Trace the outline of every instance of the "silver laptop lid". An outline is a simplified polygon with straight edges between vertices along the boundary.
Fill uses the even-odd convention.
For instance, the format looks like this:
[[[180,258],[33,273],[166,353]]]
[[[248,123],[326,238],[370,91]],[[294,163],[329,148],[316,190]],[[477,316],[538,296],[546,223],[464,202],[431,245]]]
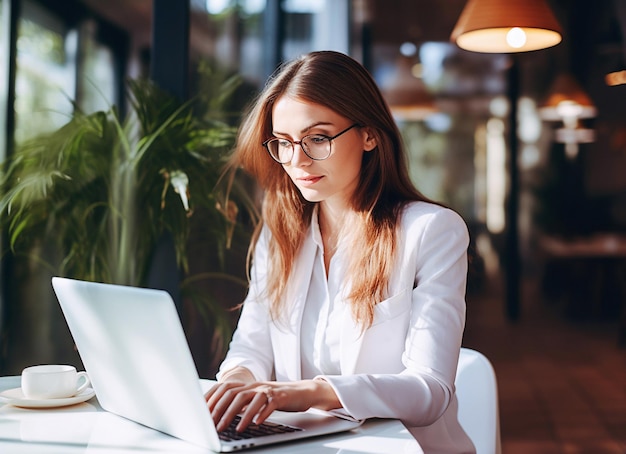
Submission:
[[[219,438],[205,403],[198,376],[175,306],[169,294],[165,291],[87,282],[64,278],[53,277],[52,284],[86,370],[89,375],[100,405],[106,410],[176,437],[216,451],[220,450]]]

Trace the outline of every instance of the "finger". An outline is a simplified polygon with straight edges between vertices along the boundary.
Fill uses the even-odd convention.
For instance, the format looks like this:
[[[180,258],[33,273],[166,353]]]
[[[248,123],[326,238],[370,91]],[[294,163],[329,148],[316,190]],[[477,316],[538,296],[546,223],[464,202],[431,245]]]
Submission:
[[[213,413],[216,405],[221,401],[227,391],[243,386],[242,384],[234,382],[230,382],[228,383],[221,383],[216,385],[212,388],[205,394],[205,398],[210,411]]]
[[[245,392],[245,388],[241,386],[234,386],[228,385],[222,387],[219,391],[214,394],[208,402],[208,406],[216,426],[223,421],[226,426],[230,423],[237,413],[247,402],[240,397],[241,393]]]
[[[245,387],[238,387],[240,388],[230,389],[225,392],[219,402],[216,404],[212,414],[217,427],[218,431],[225,430],[236,416],[240,414],[254,414],[259,409],[254,400],[256,394],[253,390],[245,389]],[[243,427],[245,428],[249,423],[249,420]]]
[[[237,415],[241,415],[242,417],[243,423],[237,426],[237,430],[244,430],[250,423],[250,417],[244,415],[252,414],[253,416],[256,411],[256,406],[254,402],[255,393],[251,392],[248,392],[237,395],[221,412],[221,408],[219,415],[216,411],[213,416],[217,430],[219,432],[228,428]]]
[[[213,385],[208,391],[205,392],[204,397],[206,402],[208,402],[211,397],[218,389],[220,385],[218,384]]]
[[[264,392],[255,392],[253,397],[248,404],[246,409],[241,414],[241,419],[236,428],[237,431],[243,431],[249,425],[258,418],[259,412],[263,410],[267,404],[267,398]]]
[[[266,402],[264,406],[260,410],[257,414],[255,421],[256,424],[262,424],[278,407],[275,397],[275,391],[271,388],[269,388],[263,391],[266,397]]]
[[[217,385],[205,394],[205,400],[210,412],[213,413],[216,405],[219,402],[227,388],[221,385]]]

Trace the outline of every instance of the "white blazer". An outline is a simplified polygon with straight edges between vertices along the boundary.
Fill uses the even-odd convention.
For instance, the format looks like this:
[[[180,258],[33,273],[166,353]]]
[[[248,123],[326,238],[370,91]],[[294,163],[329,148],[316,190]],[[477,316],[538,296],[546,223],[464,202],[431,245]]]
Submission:
[[[458,423],[454,381],[465,321],[465,296],[469,237],[465,222],[453,211],[427,202],[413,202],[406,205],[402,213],[398,235],[398,259],[389,286],[389,298],[376,304],[373,325],[362,333],[359,325],[355,323],[348,304],[344,313],[340,344],[341,376],[323,376],[333,387],[343,406],[342,412],[356,419],[376,418],[400,418],[416,438],[426,453],[475,453],[473,445]],[[310,235],[306,237],[289,279],[286,296],[292,306],[285,323],[273,322],[269,316],[268,303],[262,297],[266,277],[268,244],[272,237],[268,229],[263,229],[255,250],[250,286],[236,330],[218,376],[237,366],[247,367],[258,380],[292,381],[301,379],[300,342],[300,326],[317,246]]]

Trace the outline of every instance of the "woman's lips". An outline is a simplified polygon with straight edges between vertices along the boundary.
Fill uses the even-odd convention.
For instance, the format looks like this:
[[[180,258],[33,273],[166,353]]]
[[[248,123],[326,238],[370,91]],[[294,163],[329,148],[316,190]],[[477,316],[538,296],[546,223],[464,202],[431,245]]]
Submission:
[[[300,185],[305,186],[312,186],[323,178],[322,176],[307,176],[305,177],[301,177],[297,178],[297,181]]]

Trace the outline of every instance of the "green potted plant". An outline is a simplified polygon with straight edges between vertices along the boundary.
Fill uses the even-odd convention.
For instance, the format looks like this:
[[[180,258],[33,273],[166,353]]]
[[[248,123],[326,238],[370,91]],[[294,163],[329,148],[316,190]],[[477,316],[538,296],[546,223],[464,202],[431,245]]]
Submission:
[[[181,296],[193,301],[199,313],[212,315],[213,330],[222,337],[228,337],[231,317],[224,313],[223,306],[212,301],[212,295],[193,287],[204,279],[225,279],[245,287],[245,276],[214,270],[189,272],[189,239],[196,217],[202,219],[202,236],[211,242],[211,249],[220,264],[232,242],[233,235],[248,235],[247,224],[237,223],[237,215],[243,206],[249,220],[255,220],[254,204],[234,179],[221,179],[225,161],[233,144],[236,128],[224,107],[240,84],[237,77],[224,77],[204,65],[201,69],[202,97],[182,103],[147,80],[132,80],[128,82],[129,115],[122,119],[116,106],[91,114],[75,113],[67,124],[58,130],[31,140],[19,147],[5,164],[0,202],[0,215],[12,253],[45,264],[55,274],[81,279],[127,285],[144,286],[159,239],[165,235],[171,237],[176,253],[176,265],[181,275]]]

